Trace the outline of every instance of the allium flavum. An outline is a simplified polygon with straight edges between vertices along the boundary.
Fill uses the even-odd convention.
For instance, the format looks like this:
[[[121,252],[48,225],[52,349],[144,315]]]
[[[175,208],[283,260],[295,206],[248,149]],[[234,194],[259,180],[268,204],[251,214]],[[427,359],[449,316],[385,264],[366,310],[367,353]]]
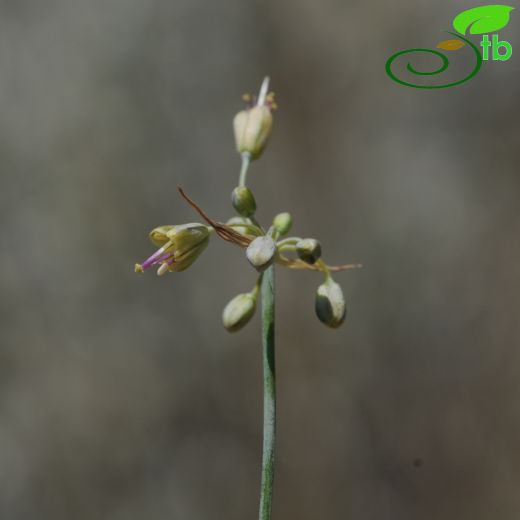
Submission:
[[[208,224],[191,223],[179,225],[159,226],[150,232],[150,239],[159,249],[141,264],[136,264],[135,271],[142,272],[151,267],[157,267],[157,274],[162,275],[168,272],[179,272],[188,268],[206,248],[211,230],[215,231],[218,236],[245,249],[247,260],[260,275],[256,287],[258,288],[263,272],[274,263],[293,269],[305,269],[323,272],[326,282],[319,287],[315,308],[318,318],[328,327],[337,328],[344,320],[344,301],[340,287],[332,278],[332,272],[357,267],[356,265],[329,266],[321,259],[322,251],[320,242],[313,238],[285,237],[292,227],[292,216],[286,211],[275,216],[267,232],[257,221],[255,215],[257,205],[252,191],[246,184],[247,174],[252,160],[258,158],[265,148],[273,127],[272,111],[277,108],[273,93],[268,91],[268,78],[263,83],[258,96],[243,95],[249,106],[237,114],[233,121],[236,146],[242,161],[238,185],[231,193],[232,206],[238,215],[227,220],[227,224],[213,221],[188,197],[179,189],[184,197],[198,212]],[[237,330],[246,324],[254,313],[257,294],[258,290],[235,297],[227,306],[223,316],[226,329]],[[293,253],[293,258],[288,257],[286,253]]]
[[[273,93],[268,92],[269,78],[264,79],[258,97],[244,96],[249,106],[234,117],[233,124],[236,146],[241,159],[241,167],[238,182],[231,195],[232,206],[237,214],[223,223],[212,219],[179,187],[180,194],[197,212],[205,223],[160,226],[150,231],[149,238],[158,249],[144,263],[135,265],[135,272],[143,272],[151,267],[157,267],[157,274],[182,271],[190,267],[205,249],[209,241],[210,232],[214,232],[219,238],[243,248],[248,261],[255,270],[256,284],[251,292],[238,294],[227,303],[222,314],[222,322],[227,331],[234,332],[244,327],[254,315],[259,294],[262,301],[262,353],[264,376],[264,436],[259,520],[270,520],[271,514],[274,468],[276,390],[274,336],[275,265],[296,269],[321,272],[325,279],[318,288],[315,298],[315,311],[320,321],[329,327],[336,328],[343,323],[346,315],[345,301],[341,287],[332,279],[332,273],[360,266],[351,264],[336,266],[327,265],[322,257],[321,243],[313,238],[286,237],[292,227],[292,216],[287,212],[282,212],[275,216],[270,226],[265,228],[256,219],[257,204],[252,191],[246,184],[248,171],[252,161],[258,158],[265,149],[273,127],[272,111],[276,106]]]

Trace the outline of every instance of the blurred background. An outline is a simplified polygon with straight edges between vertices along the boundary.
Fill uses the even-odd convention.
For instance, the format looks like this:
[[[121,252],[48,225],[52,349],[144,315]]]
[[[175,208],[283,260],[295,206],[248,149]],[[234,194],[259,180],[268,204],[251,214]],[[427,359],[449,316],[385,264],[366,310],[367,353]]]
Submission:
[[[342,329],[328,330],[314,317],[314,293],[322,278],[314,273],[279,270],[277,307],[278,451],[273,519],[517,520],[520,510],[520,319],[520,174],[518,164],[520,99],[519,18],[515,12],[500,36],[513,44],[513,57],[506,63],[485,63],[477,77],[454,89],[428,91],[402,87],[385,76],[384,63],[391,54],[410,47],[435,47],[457,13],[477,5],[468,1],[338,1],[80,0],[3,0],[0,4],[0,215],[2,226],[0,290],[0,518],[8,520],[252,519],[257,517],[261,451],[262,383],[259,315],[245,330],[231,336],[221,326],[221,310],[230,298],[253,287],[255,275],[240,249],[215,239],[189,271],[159,278],[152,272],[136,276],[132,268],[154,251],[146,236],[156,225],[200,220],[175,191],[179,184],[216,220],[231,217],[229,195],[237,180],[239,165],[231,129],[232,116],[242,108],[241,94],[257,90],[264,75],[269,74],[279,103],[272,139],[262,159],[254,163],[249,178],[264,224],[280,211],[291,211],[296,235],[320,238],[328,263],[362,262],[365,268],[336,275],[347,296],[349,315]]]

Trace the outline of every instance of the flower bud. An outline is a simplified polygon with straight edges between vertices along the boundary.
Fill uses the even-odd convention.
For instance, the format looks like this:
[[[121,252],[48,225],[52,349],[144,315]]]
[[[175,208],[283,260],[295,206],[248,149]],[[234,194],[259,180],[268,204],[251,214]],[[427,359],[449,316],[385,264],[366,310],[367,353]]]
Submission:
[[[244,186],[238,186],[233,190],[232,195],[232,202],[233,206],[237,213],[243,217],[249,217],[254,215],[256,210],[256,202],[252,192],[248,187]]]
[[[271,132],[272,124],[272,116],[270,108],[266,105],[256,105],[251,108],[242,111],[237,114],[234,119],[233,124],[237,151],[241,154],[246,153],[250,153],[253,160],[259,157],[264,149]]]
[[[283,236],[287,234],[290,230],[292,226],[292,216],[287,212],[277,214],[273,221],[273,225],[279,236]]]
[[[326,282],[319,286],[316,294],[315,305],[315,310],[318,317],[324,324],[332,328],[338,328],[343,322],[346,315],[346,305],[341,286],[329,278]]]
[[[236,295],[224,308],[222,316],[223,326],[230,332],[234,332],[244,327],[250,320],[255,313],[256,305],[256,298],[250,293]]]
[[[261,236],[256,238],[251,242],[246,250],[246,256],[252,266],[260,272],[265,270],[273,263],[276,251],[276,244],[270,236]]]
[[[314,264],[321,256],[321,247],[320,243],[315,239],[309,238],[307,239],[302,239],[296,243],[296,251],[299,258],[309,264]]]

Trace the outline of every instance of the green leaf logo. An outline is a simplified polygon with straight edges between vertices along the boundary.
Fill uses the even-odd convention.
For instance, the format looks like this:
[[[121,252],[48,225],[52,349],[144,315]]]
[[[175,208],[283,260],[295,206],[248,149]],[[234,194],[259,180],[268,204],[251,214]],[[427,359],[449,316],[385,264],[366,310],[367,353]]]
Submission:
[[[488,5],[470,9],[462,12],[457,15],[453,21],[453,26],[460,34],[465,35],[469,27],[469,34],[480,34],[496,32],[508,24],[510,17],[510,12],[515,8],[507,5]]]

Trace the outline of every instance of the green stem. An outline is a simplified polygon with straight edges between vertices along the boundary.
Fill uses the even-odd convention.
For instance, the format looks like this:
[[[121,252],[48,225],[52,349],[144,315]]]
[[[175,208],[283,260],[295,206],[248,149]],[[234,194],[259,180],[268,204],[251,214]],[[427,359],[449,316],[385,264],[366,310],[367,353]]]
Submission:
[[[271,516],[274,473],[275,447],[276,392],[275,377],[275,346],[274,339],[275,303],[274,299],[275,293],[274,266],[270,266],[263,274],[261,289],[262,305],[262,329],[263,363],[264,395],[263,449],[259,520],[270,520]]]
[[[255,286],[251,292],[251,295],[255,298],[255,302],[256,301],[258,294],[261,288],[263,276],[263,272],[262,274],[260,274],[255,285]]]
[[[246,186],[246,181],[248,170],[251,160],[251,154],[247,152],[245,152],[241,154],[241,168],[239,176],[239,186]]]
[[[261,225],[256,219],[254,215],[251,215],[249,218],[253,224],[257,226],[262,232],[262,234],[265,234],[265,231]]]
[[[281,240],[277,242],[278,247],[282,247],[288,245],[294,245],[299,241],[302,239],[298,237],[288,237],[286,238]]]
[[[248,230],[253,232],[254,235],[259,236],[263,234],[263,232],[260,226],[259,225],[243,223],[238,223],[240,224],[227,224],[229,227],[234,228],[244,228]]]
[[[329,281],[332,277],[330,269],[324,261],[321,258],[316,261],[315,265],[322,268],[321,269],[325,277],[325,281]]]

